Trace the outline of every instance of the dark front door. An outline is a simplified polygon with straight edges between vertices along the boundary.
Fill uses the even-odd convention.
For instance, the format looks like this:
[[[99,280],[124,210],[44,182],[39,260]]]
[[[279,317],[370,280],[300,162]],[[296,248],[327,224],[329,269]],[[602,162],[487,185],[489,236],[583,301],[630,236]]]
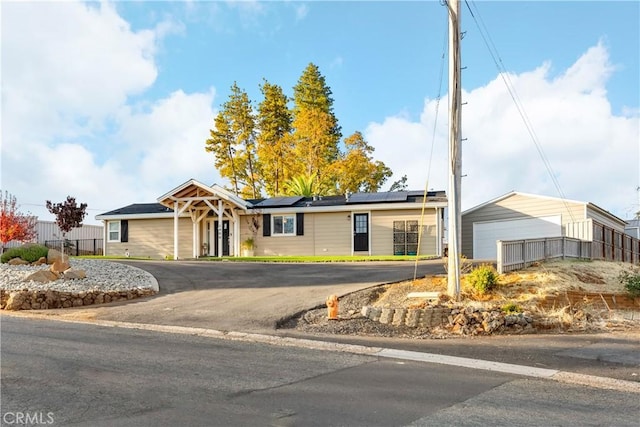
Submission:
[[[353,225],[354,223],[354,239],[353,243],[354,247],[354,252],[359,251],[369,251],[369,242],[368,219],[368,213],[361,213],[359,214],[354,214],[353,219],[354,217]]]
[[[223,245],[222,250],[222,256],[229,256],[229,223],[228,219],[223,221],[222,236],[222,241]],[[215,245],[215,252],[214,256],[219,256],[219,241],[217,237],[217,233],[216,232]],[[214,226],[215,229],[218,233],[218,221],[215,221]]]

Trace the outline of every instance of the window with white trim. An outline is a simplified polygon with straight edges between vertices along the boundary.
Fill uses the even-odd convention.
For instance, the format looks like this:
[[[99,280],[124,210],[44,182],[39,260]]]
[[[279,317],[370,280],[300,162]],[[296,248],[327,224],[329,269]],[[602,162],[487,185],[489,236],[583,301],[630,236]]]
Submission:
[[[295,222],[296,217],[295,214],[289,214],[287,215],[272,215],[272,235],[292,236],[296,235],[296,231]]]
[[[120,221],[109,221],[108,226],[108,241],[111,242],[120,242]]]

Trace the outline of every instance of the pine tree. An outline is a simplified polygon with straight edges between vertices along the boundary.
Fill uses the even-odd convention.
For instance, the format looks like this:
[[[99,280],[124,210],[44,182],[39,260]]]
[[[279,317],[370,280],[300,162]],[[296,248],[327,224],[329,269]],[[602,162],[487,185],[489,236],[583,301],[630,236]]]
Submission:
[[[211,138],[206,141],[206,151],[213,152],[216,159],[215,164],[222,177],[230,179],[235,194],[245,197],[259,198],[260,194],[260,185],[258,173],[259,168],[255,140],[255,119],[247,93],[238,87],[234,81],[229,98],[215,119],[215,129],[210,130]]]
[[[310,63],[303,72],[298,82],[294,87],[293,128],[293,139],[295,146],[294,152],[297,162],[292,171],[292,176],[298,175],[311,176],[315,175],[320,184],[326,183],[325,169],[338,158],[339,152],[338,146],[341,136],[341,130],[333,110],[333,103],[332,94],[317,66]]]
[[[259,131],[257,138],[257,155],[260,160],[260,174],[264,188],[269,196],[274,196],[284,193],[283,183],[287,180],[289,170],[293,161],[293,150],[291,134],[292,117],[287,104],[289,100],[280,86],[272,84],[265,80],[260,88],[264,97],[258,108],[257,123]]]

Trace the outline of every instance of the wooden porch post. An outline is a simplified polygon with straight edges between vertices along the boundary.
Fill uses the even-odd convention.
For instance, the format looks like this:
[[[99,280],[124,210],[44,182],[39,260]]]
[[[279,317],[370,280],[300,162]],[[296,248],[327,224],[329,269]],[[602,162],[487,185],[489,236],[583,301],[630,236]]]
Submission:
[[[233,228],[234,232],[233,233],[234,235],[233,256],[241,256],[240,249],[241,245],[240,240],[240,219],[238,214],[233,208],[232,210]]]
[[[179,217],[178,208],[178,202],[174,200],[174,257],[173,255],[174,260],[178,260],[178,247],[179,243],[178,234],[179,229],[178,222]]]
[[[223,255],[223,223],[224,217],[223,213],[224,211],[223,200],[219,198],[218,203],[218,227],[217,231],[218,247],[218,256],[220,259]]]
[[[192,213],[192,230],[193,246],[192,251],[193,249],[193,258],[198,258],[199,255],[198,250],[198,224],[195,218]]]

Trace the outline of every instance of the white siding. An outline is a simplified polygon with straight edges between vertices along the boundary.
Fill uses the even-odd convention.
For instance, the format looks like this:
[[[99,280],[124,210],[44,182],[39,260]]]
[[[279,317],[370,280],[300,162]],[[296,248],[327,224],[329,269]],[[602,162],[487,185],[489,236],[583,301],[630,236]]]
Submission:
[[[475,223],[473,225],[473,251],[475,259],[487,259],[495,260],[497,255],[497,246],[496,244],[498,240],[514,240],[561,236],[562,234],[561,215],[536,218],[528,218],[509,220]]]
[[[72,240],[81,239],[103,239],[103,227],[95,225],[82,225],[81,227],[72,229],[69,233],[66,234],[66,239]],[[38,242],[43,244],[45,240],[58,240],[62,239],[62,234],[54,221],[38,221],[37,227],[38,233]]]
[[[561,220],[563,224],[586,219],[585,204],[572,202],[544,197],[533,197],[522,194],[514,194],[470,212],[462,216],[461,244],[462,254],[469,258],[475,258],[477,254],[473,253],[473,224],[482,222],[519,219],[526,217],[533,218],[561,215]]]
[[[589,207],[587,210],[587,217],[590,218],[599,223],[620,232],[624,232],[625,224],[622,222],[615,220],[609,216]]]
[[[33,242],[43,244],[47,241],[58,240],[62,240],[62,235],[56,223],[52,221],[37,221],[36,227],[37,235]],[[91,239],[103,239],[103,227],[95,225],[82,225],[81,227],[75,228],[66,234],[66,239],[71,240],[82,239],[80,240]],[[19,242],[9,242],[6,247],[15,247],[23,245]]]
[[[420,220],[421,211],[417,210],[394,210],[376,211],[356,210],[348,212],[304,213],[304,236],[263,236],[262,221],[260,217],[260,227],[255,238],[256,245],[254,251],[255,256],[266,255],[272,256],[301,255],[319,256],[326,255],[352,255],[353,227],[353,214],[358,213],[368,213],[370,222],[370,247],[372,255],[393,255],[393,221],[400,220]],[[437,255],[437,240],[436,217],[434,209],[428,209],[425,213],[424,235],[422,237],[420,251],[420,255]],[[246,215],[241,220],[241,242],[251,236]]]
[[[124,256],[125,252],[129,252],[131,257],[147,257],[155,259],[161,259],[167,257],[173,257],[173,233],[174,219],[154,219],[128,220],[129,231],[128,232],[128,242],[106,242],[107,250],[105,254],[115,256]],[[179,258],[192,258],[192,222],[190,218],[179,218]]]

